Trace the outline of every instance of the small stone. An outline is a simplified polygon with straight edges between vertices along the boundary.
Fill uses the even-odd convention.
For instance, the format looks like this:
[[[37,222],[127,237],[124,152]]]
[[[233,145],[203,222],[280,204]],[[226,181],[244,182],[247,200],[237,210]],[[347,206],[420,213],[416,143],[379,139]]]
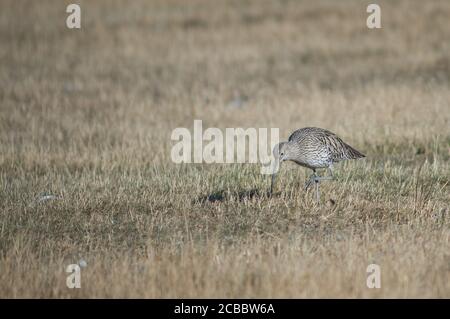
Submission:
[[[85,268],[87,265],[87,263],[84,259],[80,259],[78,263],[80,267]]]

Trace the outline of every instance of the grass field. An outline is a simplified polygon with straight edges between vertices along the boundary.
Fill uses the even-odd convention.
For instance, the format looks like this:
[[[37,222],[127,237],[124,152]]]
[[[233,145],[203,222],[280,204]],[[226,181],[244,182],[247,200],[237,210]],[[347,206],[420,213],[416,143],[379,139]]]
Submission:
[[[0,1],[0,297],[51,298],[108,297],[275,297],[450,298],[450,1],[378,1],[382,10],[382,29],[371,30],[366,27],[368,1],[239,1],[174,0],[144,1],[81,1],[82,29],[73,31],[65,27],[67,1]],[[308,125],[329,129],[367,155],[365,159],[337,165],[336,180],[321,184],[322,205],[315,205],[313,193],[302,189],[308,170],[289,164],[282,168],[274,196],[268,197],[269,177],[260,174],[258,164],[173,164],[170,157],[172,129],[183,126],[192,130],[194,118],[203,120],[203,127],[279,127],[282,140],[294,130]],[[65,267],[84,259],[88,265],[81,269],[81,289],[67,289]],[[381,266],[381,289],[369,289],[366,285],[368,264]],[[244,97],[242,107],[232,106],[237,95]],[[45,195],[55,195],[56,199],[40,200]]]

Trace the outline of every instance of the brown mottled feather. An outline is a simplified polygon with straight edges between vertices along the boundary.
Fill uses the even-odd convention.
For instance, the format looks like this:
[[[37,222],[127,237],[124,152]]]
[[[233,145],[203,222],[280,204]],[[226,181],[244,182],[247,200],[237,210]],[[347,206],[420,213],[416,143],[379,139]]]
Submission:
[[[291,160],[300,165],[312,168],[321,168],[328,167],[334,163],[344,160],[361,158],[366,156],[346,143],[334,133],[324,129],[313,127],[308,127],[297,130],[291,134],[287,142],[286,151],[287,155],[286,160]]]

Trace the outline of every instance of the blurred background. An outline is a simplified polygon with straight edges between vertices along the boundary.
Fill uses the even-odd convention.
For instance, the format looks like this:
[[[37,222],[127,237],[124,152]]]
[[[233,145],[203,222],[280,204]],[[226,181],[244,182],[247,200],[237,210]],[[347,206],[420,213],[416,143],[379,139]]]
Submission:
[[[191,0],[77,1],[81,8],[81,29],[66,28],[68,1],[44,1],[2,0],[0,4],[0,274],[1,296],[93,297],[145,296],[150,297],[281,297],[416,296],[449,297],[448,212],[450,137],[450,0],[421,1],[417,0],[375,1],[381,8],[381,29],[368,29],[366,25],[368,1],[348,0],[297,1],[293,0],[241,0],[223,1]],[[258,167],[207,165],[177,166],[170,162],[171,131],[179,126],[192,129],[194,119],[203,119],[203,127],[280,127],[280,139],[286,139],[293,130],[306,126],[317,126],[333,131],[368,156],[364,163],[348,167],[336,176],[341,181],[324,186],[326,208],[315,207],[310,196],[301,191],[305,170],[297,169],[281,174],[282,195],[270,200],[262,195],[267,185],[258,173]],[[91,285],[76,293],[65,289],[64,265],[82,258],[87,260]],[[386,290],[376,292],[365,289],[365,266],[374,260],[385,265]]]
[[[448,127],[448,116],[437,116],[445,110],[440,104],[448,95],[450,71],[449,25],[450,7],[447,1],[379,1],[382,11],[382,29],[368,29],[366,25],[368,1],[219,1],[168,1],[80,1],[82,29],[68,29],[65,24],[67,2],[45,1],[1,1],[1,76],[3,143],[22,138],[33,148],[40,142],[66,154],[74,140],[87,148],[98,141],[126,145],[163,137],[162,143],[167,143],[167,132],[178,126],[191,127],[194,119],[203,119],[210,127],[281,127],[284,139],[293,129],[307,125],[317,125],[347,134],[368,134],[369,128],[378,134],[388,127],[402,135],[427,131],[435,127]],[[440,99],[430,92],[430,87],[443,94]]]

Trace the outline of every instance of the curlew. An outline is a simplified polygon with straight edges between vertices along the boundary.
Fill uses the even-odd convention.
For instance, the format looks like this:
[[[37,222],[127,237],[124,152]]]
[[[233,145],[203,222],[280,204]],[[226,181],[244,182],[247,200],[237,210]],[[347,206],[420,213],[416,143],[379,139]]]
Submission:
[[[285,161],[292,161],[301,166],[311,169],[313,173],[305,185],[305,190],[315,182],[316,187],[316,198],[319,203],[319,185],[320,181],[333,179],[333,164],[345,160],[362,158],[366,156],[346,143],[334,133],[324,129],[313,127],[309,127],[296,130],[290,136],[287,142],[281,142],[274,147],[273,154],[278,165]],[[318,176],[316,170],[322,168],[326,168],[329,172],[329,176]],[[270,193],[272,194],[276,173],[273,172]]]

